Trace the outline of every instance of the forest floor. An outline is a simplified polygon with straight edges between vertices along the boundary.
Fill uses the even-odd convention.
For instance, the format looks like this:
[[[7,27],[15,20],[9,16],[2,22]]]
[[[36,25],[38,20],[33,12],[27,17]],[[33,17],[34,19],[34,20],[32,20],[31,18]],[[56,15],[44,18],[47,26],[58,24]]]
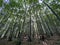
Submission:
[[[60,45],[60,36],[58,36],[56,35],[51,37],[46,41],[47,45]],[[31,43],[24,41],[23,41],[21,45],[42,45],[42,40],[40,43],[36,40],[37,41],[29,42]],[[9,42],[8,41],[4,39],[3,41],[3,39],[1,40],[0,41],[0,45],[15,45],[15,43],[13,41]]]

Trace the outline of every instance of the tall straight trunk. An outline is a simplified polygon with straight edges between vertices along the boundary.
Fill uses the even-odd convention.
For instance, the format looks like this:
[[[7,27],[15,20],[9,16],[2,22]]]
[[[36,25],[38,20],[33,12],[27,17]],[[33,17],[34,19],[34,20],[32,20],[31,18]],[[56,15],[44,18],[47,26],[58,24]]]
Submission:
[[[44,25],[47,36],[51,37],[50,36],[50,31],[47,24],[43,18],[43,16],[41,14],[40,16],[42,20],[43,24]]]
[[[12,41],[12,38],[14,38],[14,33],[12,33],[16,30],[14,30],[17,24],[18,23],[15,23],[11,22],[9,29],[8,29],[10,33],[9,36],[7,36],[8,41]]]
[[[28,37],[30,39],[28,39],[30,43],[32,41],[31,36],[31,14],[30,16],[30,33]]]
[[[21,45],[21,34],[19,30],[18,36],[18,40],[16,45]]]
[[[49,22],[45,21],[49,30],[50,31],[50,35],[53,36],[53,33],[51,29],[49,24],[47,24]]]
[[[47,15],[47,17],[50,23],[51,23],[53,24],[50,26],[54,26],[52,28],[54,27],[54,32],[58,34],[59,34],[59,32],[57,28],[57,26],[52,19],[52,18]],[[52,22],[50,22],[50,21],[51,21]]]
[[[57,18],[60,22],[60,16],[59,18],[58,14],[56,14],[52,8],[46,3],[43,1],[43,2],[52,12]]]
[[[22,26],[23,30],[22,32],[24,32],[25,28],[24,30],[25,25],[26,15],[26,1],[24,0],[25,8],[24,16],[23,19],[24,17],[23,28]]]
[[[42,34],[46,34],[46,31],[45,26],[41,17],[41,15],[37,16],[39,17],[41,24],[43,32]]]
[[[52,21],[52,24],[54,24],[52,20],[50,19],[49,14],[48,16],[46,11],[45,14],[47,19],[45,19],[46,25],[47,23],[48,28],[50,31],[51,36],[53,36],[53,28],[52,30],[53,26],[52,28],[50,24]]]

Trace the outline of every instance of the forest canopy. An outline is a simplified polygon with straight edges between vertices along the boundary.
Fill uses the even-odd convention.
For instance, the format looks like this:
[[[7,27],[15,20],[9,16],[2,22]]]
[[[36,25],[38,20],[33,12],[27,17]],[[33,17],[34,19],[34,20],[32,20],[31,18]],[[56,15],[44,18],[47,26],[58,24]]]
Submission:
[[[11,36],[14,38],[15,37],[19,37],[17,36],[21,33],[25,33],[29,35],[33,35],[33,33],[35,33],[38,34],[36,33],[41,34],[45,34],[50,36],[52,32],[53,35],[55,33],[60,34],[60,30],[59,32],[60,28],[60,0],[0,0],[0,37],[2,38],[6,36],[8,37]]]

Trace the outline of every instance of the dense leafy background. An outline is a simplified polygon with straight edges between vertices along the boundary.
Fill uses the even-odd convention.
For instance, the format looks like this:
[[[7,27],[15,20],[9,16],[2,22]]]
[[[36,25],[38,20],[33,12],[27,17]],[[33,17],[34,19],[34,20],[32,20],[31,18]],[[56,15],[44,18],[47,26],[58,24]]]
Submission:
[[[3,38],[5,36],[10,37],[8,36],[12,36],[14,39],[14,37],[18,37],[19,33],[26,33],[30,35],[34,33],[37,34],[37,33],[40,34],[45,34],[50,36],[52,32],[53,35],[55,33],[60,34],[60,30],[59,32],[60,28],[60,0],[44,0],[39,2],[39,0],[10,0],[9,3],[5,2],[3,1],[5,0],[0,0],[0,37]]]

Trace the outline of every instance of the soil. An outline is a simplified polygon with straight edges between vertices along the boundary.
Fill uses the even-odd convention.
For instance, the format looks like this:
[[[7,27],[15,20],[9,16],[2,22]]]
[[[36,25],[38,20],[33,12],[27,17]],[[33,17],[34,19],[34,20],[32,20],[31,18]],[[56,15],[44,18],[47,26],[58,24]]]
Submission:
[[[48,38],[46,42],[47,44],[48,45],[60,45],[60,36],[55,35],[53,37],[52,35],[49,39]],[[24,38],[24,42],[23,40],[21,45],[42,45],[42,41],[38,42],[40,41],[36,40],[32,42],[27,42]],[[6,39],[2,39],[1,41],[0,39],[0,45],[16,45],[16,42],[12,41],[7,41]]]

